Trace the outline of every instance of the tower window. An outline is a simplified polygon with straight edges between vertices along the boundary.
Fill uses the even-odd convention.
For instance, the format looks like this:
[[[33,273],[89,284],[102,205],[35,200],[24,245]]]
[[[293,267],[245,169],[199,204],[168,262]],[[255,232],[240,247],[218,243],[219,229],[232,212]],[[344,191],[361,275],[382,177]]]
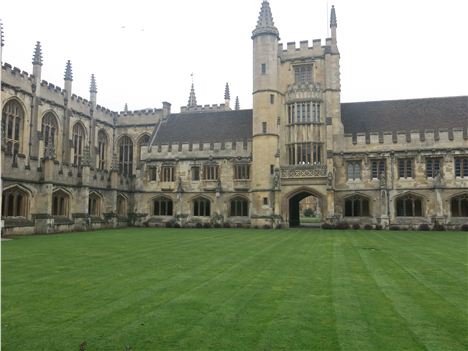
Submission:
[[[434,178],[441,173],[441,165],[442,159],[438,158],[428,158],[426,161],[426,176],[429,178]]]
[[[380,175],[383,174],[385,175],[386,171],[386,163],[385,159],[382,159],[378,160],[372,160],[371,163],[371,167],[372,179],[379,179]]]
[[[198,166],[193,166],[191,169],[192,181],[199,181],[200,179],[200,167]]]
[[[162,166],[161,169],[161,181],[164,182],[174,182],[175,178],[174,170],[175,171],[173,166]]]
[[[263,199],[263,205],[268,205],[268,199],[269,198],[265,197]]]
[[[270,104],[274,104],[275,102],[275,96],[272,94],[270,94]]]
[[[399,177],[402,178],[413,178],[413,166],[412,168],[413,160],[411,159],[399,159],[398,162],[398,167]]]
[[[261,71],[262,75],[265,75],[266,73],[267,68],[266,63],[262,63],[261,66]]]
[[[312,81],[312,65],[299,65],[301,66],[297,66],[294,68],[295,72],[295,80],[296,84],[313,82]]]
[[[468,157],[463,157],[459,158],[455,158],[455,176],[458,177],[468,177]]]
[[[267,133],[267,122],[262,122],[262,133],[265,134]]]
[[[347,163],[347,172],[348,180],[360,180],[361,178],[361,161],[351,161]]]

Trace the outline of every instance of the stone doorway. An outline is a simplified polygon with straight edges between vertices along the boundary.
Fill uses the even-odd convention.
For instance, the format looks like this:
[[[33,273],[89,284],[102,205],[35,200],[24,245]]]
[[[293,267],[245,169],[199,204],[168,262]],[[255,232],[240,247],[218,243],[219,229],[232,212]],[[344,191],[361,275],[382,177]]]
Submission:
[[[295,194],[289,198],[289,227],[310,226],[312,227],[315,226],[319,227],[322,220],[322,199],[313,193],[305,190]]]

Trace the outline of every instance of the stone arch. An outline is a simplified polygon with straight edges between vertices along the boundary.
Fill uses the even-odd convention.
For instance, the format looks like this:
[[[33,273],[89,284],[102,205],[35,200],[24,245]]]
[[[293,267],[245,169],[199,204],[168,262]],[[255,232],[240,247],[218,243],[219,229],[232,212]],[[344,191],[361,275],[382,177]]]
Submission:
[[[103,197],[100,193],[95,191],[91,191],[89,194],[88,199],[88,215],[95,217],[99,217],[102,215],[103,201]]]
[[[138,137],[137,141],[137,145],[136,143],[137,148],[136,153],[137,151],[136,157],[137,167],[140,168],[141,164],[141,150],[142,146],[149,146],[151,137],[149,133],[143,133]]]
[[[21,217],[28,218],[29,214],[30,205],[30,201],[32,194],[30,190],[18,184],[14,184],[3,189],[2,194],[2,208],[1,217]]]
[[[174,201],[171,196],[169,196],[165,194],[161,194],[156,196],[151,199],[151,204],[150,206],[152,215],[155,216],[173,216],[174,214]]]
[[[464,191],[466,192],[460,192],[453,195],[449,197],[450,215],[452,217],[468,217],[468,192]]]
[[[292,227],[299,226],[300,222],[299,203],[304,199],[310,196],[315,197],[319,203],[319,206],[321,210],[322,216],[326,213],[327,206],[326,205],[326,196],[317,190],[311,187],[304,186],[295,189],[286,194],[282,199],[281,204],[281,212],[283,215],[285,221],[289,222],[289,226]]]
[[[197,195],[193,197],[192,197],[190,202],[191,206],[191,212],[193,216],[200,217],[210,217],[212,213],[212,207],[213,201],[209,197],[202,195]]]
[[[87,132],[86,128],[81,121],[78,121],[73,124],[72,131],[73,155],[73,165],[81,165],[83,157],[84,151],[84,147],[86,146]]]
[[[72,194],[64,188],[55,188],[52,193],[52,207],[51,212],[53,216],[69,217],[71,204]]]
[[[357,192],[355,193],[346,195],[343,199],[343,213],[344,217],[370,217],[372,212],[371,207],[372,202],[370,197],[361,193]]]
[[[121,193],[117,193],[116,204],[116,211],[117,215],[124,217],[126,217],[128,214],[128,197],[125,195]]]
[[[100,128],[97,134],[97,166],[99,170],[104,170],[106,169],[106,165],[108,162],[109,139],[109,137],[107,132],[104,128]]]
[[[408,191],[395,195],[393,199],[393,205],[395,213],[395,217],[424,217],[426,212],[426,202],[427,198],[423,195],[411,191]]]
[[[26,114],[26,110],[23,103],[18,98],[9,98],[3,106],[1,119],[2,127],[2,141],[6,147],[6,154],[17,154],[21,152],[23,147],[23,141],[22,143]]]
[[[118,150],[117,155],[119,163],[119,171],[122,175],[127,176],[133,176],[133,166],[134,162],[133,155],[133,151],[134,143],[132,138],[126,134],[122,134],[117,140],[117,148]]]
[[[243,195],[239,194],[235,194],[229,198],[227,206],[228,210],[228,216],[231,217],[248,217],[250,213],[250,208],[251,202],[249,198]]]

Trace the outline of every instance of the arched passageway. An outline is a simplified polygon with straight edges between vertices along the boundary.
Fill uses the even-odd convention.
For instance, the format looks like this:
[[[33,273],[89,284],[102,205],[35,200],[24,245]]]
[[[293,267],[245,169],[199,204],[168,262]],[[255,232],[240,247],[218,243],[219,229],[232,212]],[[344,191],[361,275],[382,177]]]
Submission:
[[[322,199],[318,196],[312,192],[305,190],[292,194],[288,201],[289,221],[289,227],[297,227],[303,224],[321,223],[322,214]]]

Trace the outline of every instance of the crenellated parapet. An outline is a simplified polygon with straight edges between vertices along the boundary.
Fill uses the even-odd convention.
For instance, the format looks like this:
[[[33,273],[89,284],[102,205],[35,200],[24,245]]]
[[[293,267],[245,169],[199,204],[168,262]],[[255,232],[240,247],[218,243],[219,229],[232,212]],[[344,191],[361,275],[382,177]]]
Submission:
[[[389,150],[402,151],[410,149],[445,148],[464,148],[468,149],[468,129],[454,128],[452,129],[442,129],[418,131],[400,131],[378,132],[347,134],[343,135],[345,140],[344,149],[348,152],[359,152],[369,150]]]
[[[181,107],[180,113],[188,113],[207,112],[218,112],[225,111],[230,108],[227,108],[226,104],[213,104],[211,105],[208,104],[204,105],[198,105],[190,107],[186,106]]]
[[[317,58],[323,58],[327,54],[337,54],[337,50],[333,48],[331,38],[326,38],[326,45],[323,46],[321,39],[314,39],[311,46],[309,45],[309,41],[305,40],[299,42],[299,46],[294,42],[288,42],[285,49],[283,43],[278,44],[278,55],[283,62],[286,61],[305,59],[314,57]]]
[[[34,76],[29,74],[28,72],[24,71],[17,67],[14,67],[7,63],[2,64],[2,86],[8,87],[20,92],[30,95],[33,93],[33,85],[35,81]]]
[[[212,157],[217,158],[246,157],[251,157],[252,145],[251,141],[243,140],[238,141],[220,142],[200,142],[196,143],[178,142],[175,141],[169,144],[153,144],[150,148],[146,147],[142,147],[142,159],[146,161],[168,159],[181,159],[188,158],[186,159],[208,158]]]

